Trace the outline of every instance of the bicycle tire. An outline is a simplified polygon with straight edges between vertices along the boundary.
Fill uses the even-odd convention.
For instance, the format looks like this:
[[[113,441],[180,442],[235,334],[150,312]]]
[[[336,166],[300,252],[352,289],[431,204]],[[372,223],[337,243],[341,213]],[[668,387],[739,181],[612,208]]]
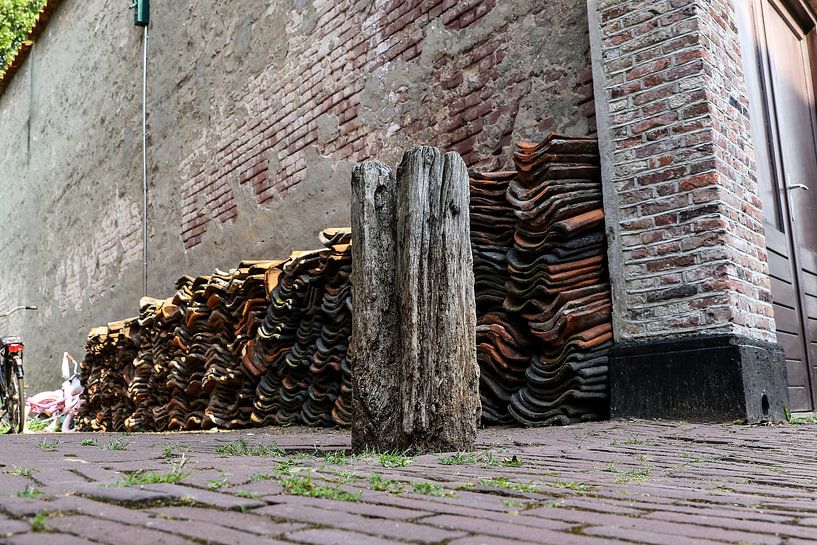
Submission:
[[[9,410],[8,388],[5,370],[0,367],[4,380],[2,385],[0,385],[0,408],[2,411],[2,416],[0,416],[0,422],[4,427],[7,426],[4,432],[5,434],[12,433],[11,424],[11,420]]]
[[[25,407],[24,384],[22,377],[18,377],[14,369],[6,369],[7,376],[6,377],[8,389],[8,395],[7,408],[9,409],[10,433],[23,433],[25,424]],[[18,365],[22,363],[18,361]]]
[[[18,406],[19,416],[18,433],[23,433],[25,429],[26,417],[25,390],[24,392],[24,379],[20,377],[17,377],[17,384]]]

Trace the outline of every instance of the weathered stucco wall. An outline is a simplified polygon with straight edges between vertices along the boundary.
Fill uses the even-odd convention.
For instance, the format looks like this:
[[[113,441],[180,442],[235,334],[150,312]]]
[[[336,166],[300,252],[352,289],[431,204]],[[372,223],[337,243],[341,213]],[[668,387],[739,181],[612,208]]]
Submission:
[[[551,129],[578,135],[595,131],[585,3],[567,0],[376,1],[252,1],[176,2],[157,0],[152,3],[149,97],[150,165],[149,291],[156,296],[170,295],[176,277],[232,267],[242,258],[283,257],[292,249],[314,247],[321,227],[349,224],[350,170],[355,161],[371,156],[394,162],[404,147],[422,142],[460,151],[471,168],[509,166],[512,140],[541,137]],[[29,346],[27,369],[31,390],[57,387],[61,351],[80,355],[90,326],[137,314],[141,285],[141,34],[123,0],[63,0],[26,63],[0,98],[0,237],[4,259],[0,261],[0,307],[20,302],[40,304],[41,311],[0,323],[0,329],[24,334]]]

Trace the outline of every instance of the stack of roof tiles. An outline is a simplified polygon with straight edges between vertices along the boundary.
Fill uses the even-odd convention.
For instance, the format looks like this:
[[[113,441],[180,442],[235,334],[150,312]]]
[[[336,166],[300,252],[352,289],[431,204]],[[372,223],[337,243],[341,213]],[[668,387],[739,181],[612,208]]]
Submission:
[[[267,301],[264,281],[266,270],[272,265],[271,261],[245,261],[240,264],[239,268],[228,273],[218,272],[210,277],[201,297],[206,307],[207,322],[206,329],[208,335],[200,340],[195,336],[191,349],[198,343],[202,343],[203,357],[201,371],[201,397],[207,400],[202,427],[238,428],[248,426],[251,410],[251,397],[247,395],[254,390],[255,381],[245,374],[240,364],[240,355],[244,345],[253,337],[267,306]]]
[[[142,311],[138,320],[135,342],[137,349],[137,353],[134,363],[133,379],[128,386],[128,395],[135,408],[133,412],[126,420],[124,424],[127,429],[148,429],[148,424],[152,419],[152,408],[159,405],[158,396],[160,390],[155,383],[153,346],[156,338],[163,329],[154,326],[161,315],[157,312],[163,301],[144,297],[141,302]],[[162,357],[160,352],[157,359]]]
[[[515,170],[489,173],[470,173],[470,202],[471,240],[474,263],[475,291],[477,307],[477,357],[481,372],[480,383],[483,424],[510,424],[514,421],[508,409],[510,398],[524,383],[526,369],[530,363],[531,349],[527,326],[519,317],[504,310],[503,304],[507,295],[506,285],[509,281],[507,255],[512,248],[517,218],[506,196],[510,183],[517,178]]]
[[[295,253],[284,261],[243,261],[237,269],[194,278],[182,277],[176,284],[176,294],[165,300],[142,298],[139,317],[92,330],[87,343],[87,355],[82,365],[89,401],[79,418],[79,429],[148,431],[238,428],[265,423],[321,425],[350,424],[350,368],[345,356],[351,331],[350,276],[351,272],[350,233],[349,229],[329,229],[320,234],[325,249]]]
[[[325,249],[293,253],[290,258],[278,264],[268,274],[276,277],[276,282],[268,282],[270,305],[257,337],[244,355],[245,366],[250,374],[260,377],[257,387],[252,420],[253,424],[349,425],[351,410],[351,373],[346,355],[351,329],[351,270],[350,229],[330,229],[320,234]]]
[[[260,320],[256,315],[266,310],[266,298],[263,293],[263,264],[259,273],[257,264],[248,261],[233,271],[195,278],[183,277],[177,283],[175,296],[165,300],[142,298],[140,317],[132,322],[132,340],[136,348],[131,368],[132,378],[126,388],[133,409],[125,421],[105,422],[110,429],[157,431],[172,429],[199,429],[211,427],[241,427],[249,424],[249,412],[245,409],[242,422],[238,392],[244,384],[244,374],[229,351],[240,347],[252,333],[252,326]],[[110,340],[93,329],[88,341],[88,356],[83,364],[93,368],[97,366],[91,353],[95,346],[108,344]],[[258,302],[258,286],[262,294]],[[110,384],[103,389],[114,390]]]
[[[85,390],[86,402],[78,412],[77,426],[83,429],[97,431],[111,431],[123,428],[126,420],[133,412],[135,408],[128,395],[128,388],[134,378],[132,363],[137,351],[134,340],[136,321],[131,319],[112,323],[91,330],[88,337],[86,358],[80,365]]]
[[[264,283],[264,274],[271,261],[244,261],[235,269],[195,278],[183,277],[176,284],[176,295],[166,300],[143,298],[139,321],[141,345],[138,357],[135,363],[137,379],[131,389],[138,408],[126,424],[127,428],[145,430],[226,428],[247,427],[252,402],[246,393],[254,391],[254,382],[243,373],[238,356],[243,347],[253,336],[267,305]]]
[[[319,235],[323,248],[295,252],[283,261],[244,261],[234,270],[178,279],[173,296],[165,300],[142,298],[139,317],[92,330],[82,368],[88,402],[79,416],[78,429],[155,431],[299,424],[348,426],[351,422],[351,371],[347,357],[351,328],[351,230],[329,228]],[[477,357],[481,370],[480,388],[484,424],[547,425],[601,418],[607,415],[607,353],[612,341],[610,288],[606,267],[598,151],[596,140],[552,135],[539,144],[518,143],[515,171],[471,174],[470,216],[477,311]]]
[[[612,341],[610,280],[606,268],[604,228],[598,149],[596,139],[552,135],[539,144],[519,143],[515,158],[519,178],[508,185],[508,197],[517,217],[513,247],[508,254],[509,281],[505,310],[519,314],[527,323],[529,332],[536,342],[523,387],[511,396],[509,411],[515,420],[526,425],[562,424],[605,417],[607,412],[607,353]]]

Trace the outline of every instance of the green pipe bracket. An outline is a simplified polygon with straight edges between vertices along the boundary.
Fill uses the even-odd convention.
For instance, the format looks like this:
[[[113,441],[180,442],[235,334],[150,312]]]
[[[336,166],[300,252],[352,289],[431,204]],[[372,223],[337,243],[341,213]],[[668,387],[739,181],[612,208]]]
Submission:
[[[146,27],[149,23],[149,0],[134,0],[131,6],[135,9],[134,18],[134,25],[139,26]]]

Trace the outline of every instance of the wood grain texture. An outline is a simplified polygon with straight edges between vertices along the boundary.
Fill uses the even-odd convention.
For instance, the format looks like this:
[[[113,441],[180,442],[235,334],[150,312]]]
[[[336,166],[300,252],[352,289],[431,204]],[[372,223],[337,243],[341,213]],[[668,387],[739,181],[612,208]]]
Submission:
[[[392,169],[377,161],[367,161],[355,167],[352,177],[352,290],[353,312],[352,337],[349,356],[352,370],[353,398],[353,421],[352,426],[353,448],[359,450],[376,448],[384,437],[391,437],[399,427],[399,392],[398,388],[400,332],[397,320],[397,299],[395,271],[396,259],[396,204],[397,188]]]
[[[469,178],[463,159],[456,153],[442,154],[437,148],[419,147],[406,153],[398,169],[397,269],[401,342],[401,375],[402,437],[400,447],[425,452],[467,450],[473,449],[481,408],[478,390],[479,370],[476,360],[474,275],[470,238],[469,205]]]

